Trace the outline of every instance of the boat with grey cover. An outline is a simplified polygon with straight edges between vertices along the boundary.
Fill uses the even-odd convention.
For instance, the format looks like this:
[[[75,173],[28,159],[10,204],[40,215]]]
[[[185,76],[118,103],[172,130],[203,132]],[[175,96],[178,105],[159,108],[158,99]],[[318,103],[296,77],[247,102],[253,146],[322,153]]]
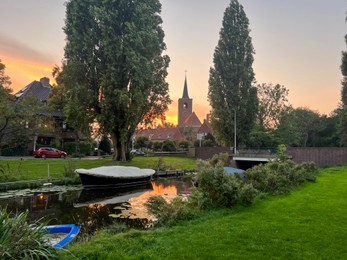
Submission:
[[[86,188],[96,188],[119,187],[131,187],[136,186],[143,185],[150,182],[155,171],[152,169],[141,169],[137,167],[127,166],[103,166],[90,169],[76,169],[75,172],[79,174],[82,184]]]

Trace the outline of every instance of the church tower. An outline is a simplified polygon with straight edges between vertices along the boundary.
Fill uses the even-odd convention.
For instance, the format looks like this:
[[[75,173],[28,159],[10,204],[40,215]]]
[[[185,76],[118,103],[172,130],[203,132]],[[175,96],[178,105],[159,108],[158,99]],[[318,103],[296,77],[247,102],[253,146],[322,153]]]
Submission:
[[[187,77],[185,76],[184,86],[182,98],[181,97],[178,101],[178,125],[179,127],[183,125],[186,120],[192,113],[192,104],[193,100],[189,98],[188,93],[187,81]]]

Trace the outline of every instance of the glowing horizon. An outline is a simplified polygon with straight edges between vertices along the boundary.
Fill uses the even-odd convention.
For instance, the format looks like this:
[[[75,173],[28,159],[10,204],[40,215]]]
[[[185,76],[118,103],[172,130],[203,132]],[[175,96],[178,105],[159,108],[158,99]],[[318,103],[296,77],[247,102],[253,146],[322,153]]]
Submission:
[[[12,83],[9,87],[13,90],[13,94],[14,94],[22,89],[35,80],[38,81],[43,77],[48,77],[50,80],[50,84],[54,84],[55,82],[52,76],[52,70],[53,66],[49,68],[49,64],[35,64],[28,61],[18,59],[14,58],[5,57],[1,62],[6,65],[5,74],[9,76]],[[177,100],[173,100],[173,101],[165,115],[166,119],[166,122],[171,123],[177,126],[178,119],[178,115]],[[206,117],[204,108],[199,110],[193,110],[198,116],[201,121]],[[197,109],[199,108],[199,103],[196,106]],[[15,75],[14,77],[11,75]]]
[[[289,103],[294,107],[307,107],[322,114],[328,114],[338,107],[340,101],[341,81],[342,77],[340,69],[341,61],[341,51],[346,50],[344,38],[346,34],[345,11],[347,7],[345,0],[326,1],[322,0],[265,1],[238,0],[243,6],[250,23],[250,34],[255,51],[253,67],[257,83],[270,83],[284,85],[289,91]],[[160,0],[162,8],[163,29],[165,33],[166,53],[171,58],[167,80],[169,84],[170,96],[173,101],[166,114],[167,122],[177,123],[177,101],[182,95],[185,72],[187,70],[189,96],[193,99],[193,110],[202,122],[211,109],[207,100],[209,69],[213,64],[213,54],[218,41],[224,12],[231,0],[208,1],[188,0]],[[47,77],[54,83],[50,70],[64,58],[65,35],[63,31],[65,12],[65,0],[45,1],[26,1],[0,0],[0,8],[7,11],[0,16],[0,23],[3,25],[0,30],[0,58],[7,68],[5,72],[11,79],[14,92],[43,77]]]

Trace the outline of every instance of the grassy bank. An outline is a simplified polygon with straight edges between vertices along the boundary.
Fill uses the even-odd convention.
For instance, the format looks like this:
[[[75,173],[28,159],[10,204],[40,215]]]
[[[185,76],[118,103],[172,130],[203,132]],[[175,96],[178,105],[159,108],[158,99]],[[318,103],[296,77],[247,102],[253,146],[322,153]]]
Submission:
[[[71,254],[77,259],[226,259],[230,258],[241,259],[347,259],[347,248],[345,244],[347,237],[347,167],[335,167],[321,170],[316,183],[308,183],[303,187],[285,195],[260,199],[250,207],[240,207],[230,210],[217,210],[203,213],[200,217],[190,222],[184,222],[170,228],[162,228],[146,232],[134,231],[122,234],[112,235],[105,231],[95,236],[89,243],[72,245],[69,249],[72,253],[61,253],[61,259],[71,259]]]
[[[67,160],[59,159],[47,159],[45,160],[40,158],[27,160],[0,160],[0,175],[2,171],[9,173],[12,176],[19,180],[25,180],[47,178],[48,174],[48,169],[49,167],[50,177],[55,178],[63,178],[64,167],[86,168],[90,168],[102,166],[117,165],[134,166],[142,168],[153,168],[157,165],[160,158],[162,158],[163,163],[169,168],[176,169],[195,169],[195,158],[167,157],[134,157],[132,161],[124,162],[113,162],[110,158],[96,159],[65,159]]]

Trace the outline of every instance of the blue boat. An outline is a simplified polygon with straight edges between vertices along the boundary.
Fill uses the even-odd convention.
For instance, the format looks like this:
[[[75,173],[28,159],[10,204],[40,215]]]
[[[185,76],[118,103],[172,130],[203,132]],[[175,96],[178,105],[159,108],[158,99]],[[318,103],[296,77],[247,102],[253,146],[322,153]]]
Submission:
[[[240,174],[238,175],[242,178],[241,179],[245,181],[246,177],[245,175],[245,171],[244,170],[232,167],[224,167],[225,172],[228,174],[236,174],[234,173]]]
[[[65,246],[75,238],[79,232],[80,228],[80,226],[79,225],[71,224],[63,224],[61,225],[56,225],[44,226],[43,229],[47,232],[48,236],[49,243],[52,244],[53,249],[54,248],[61,248]]]

